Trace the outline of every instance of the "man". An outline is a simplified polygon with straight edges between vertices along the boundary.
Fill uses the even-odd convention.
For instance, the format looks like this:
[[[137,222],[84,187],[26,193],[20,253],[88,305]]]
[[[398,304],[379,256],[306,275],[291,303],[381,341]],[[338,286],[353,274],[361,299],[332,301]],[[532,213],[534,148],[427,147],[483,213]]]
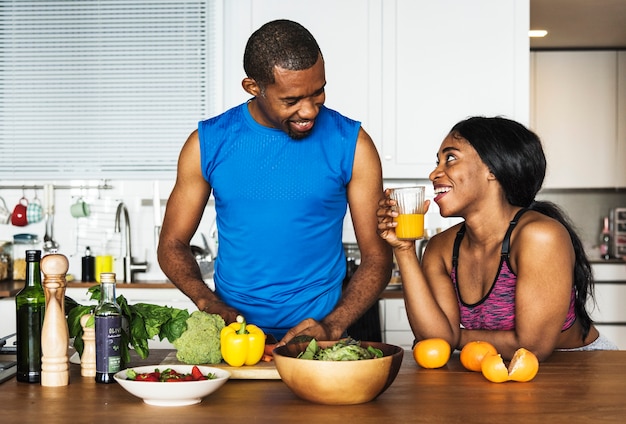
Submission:
[[[241,84],[252,99],[214,118],[201,122],[185,143],[180,155],[176,183],[168,201],[158,249],[159,262],[164,272],[177,287],[193,300],[200,310],[221,315],[227,323],[233,322],[239,313],[284,344],[299,334],[323,340],[335,340],[344,335],[347,328],[375,302],[389,280],[391,269],[391,251],[377,233],[376,203],[383,197],[381,165],[374,143],[359,124],[325,107],[325,75],[324,62],[319,46],[308,30],[293,21],[279,20],[265,24],[249,38],[244,55],[246,76]],[[215,265],[215,294],[206,286],[188,244],[196,231],[212,190],[215,198],[219,243],[219,252]],[[343,293],[342,282],[346,269],[342,243],[342,224],[349,204],[361,256],[361,264]]]

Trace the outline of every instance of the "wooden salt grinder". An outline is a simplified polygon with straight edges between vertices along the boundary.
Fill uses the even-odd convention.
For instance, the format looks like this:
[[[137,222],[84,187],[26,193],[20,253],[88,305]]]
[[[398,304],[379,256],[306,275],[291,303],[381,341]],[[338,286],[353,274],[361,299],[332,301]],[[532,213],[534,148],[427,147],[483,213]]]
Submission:
[[[86,326],[87,321],[94,315],[90,314],[86,314],[81,317],[80,322],[83,329],[83,334],[82,338],[84,343],[83,351],[81,357],[81,376],[86,377],[96,377],[96,366],[95,343],[95,328]]]
[[[46,303],[41,342],[42,358],[41,385],[53,387],[69,385],[69,360],[68,356],[69,334],[68,327],[64,312],[64,301],[66,285],[66,276],[69,266],[68,259],[63,255],[54,253],[46,255],[41,259],[40,267],[44,277],[43,284],[46,297]]]

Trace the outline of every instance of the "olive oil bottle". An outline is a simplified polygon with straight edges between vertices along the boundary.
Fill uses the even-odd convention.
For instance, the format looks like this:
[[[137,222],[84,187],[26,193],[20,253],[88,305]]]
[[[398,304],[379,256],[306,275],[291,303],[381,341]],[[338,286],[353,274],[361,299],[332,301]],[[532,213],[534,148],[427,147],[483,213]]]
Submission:
[[[122,315],[120,307],[116,301],[115,292],[116,278],[115,273],[100,273],[101,287],[101,296],[100,301],[94,311],[95,327],[96,382],[108,384],[114,382],[114,374],[121,370],[122,362],[122,354],[121,350],[122,336]]]

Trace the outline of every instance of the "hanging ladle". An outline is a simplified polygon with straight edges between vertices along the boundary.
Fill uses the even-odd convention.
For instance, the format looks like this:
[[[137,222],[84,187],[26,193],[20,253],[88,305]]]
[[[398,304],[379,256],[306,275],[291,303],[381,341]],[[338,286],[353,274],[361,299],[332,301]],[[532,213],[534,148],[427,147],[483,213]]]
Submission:
[[[59,245],[53,238],[53,230],[54,208],[54,189],[52,185],[46,184],[44,187],[45,211],[45,232],[44,239],[43,250],[48,253],[54,251],[58,249]]]

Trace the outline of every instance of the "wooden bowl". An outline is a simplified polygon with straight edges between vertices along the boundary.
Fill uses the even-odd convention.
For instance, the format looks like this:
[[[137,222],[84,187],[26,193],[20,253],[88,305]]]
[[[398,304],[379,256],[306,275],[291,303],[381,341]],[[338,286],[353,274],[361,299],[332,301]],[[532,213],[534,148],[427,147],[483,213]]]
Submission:
[[[284,383],[299,397],[314,403],[339,405],[358,404],[371,401],[384,392],[395,380],[402,362],[404,350],[398,346],[377,342],[361,342],[361,346],[365,347],[372,346],[383,351],[384,356],[380,358],[351,361],[325,361],[301,359],[297,358],[298,354],[306,349],[309,342],[284,345],[273,350],[273,355],[277,370]],[[338,341],[319,341],[318,345],[323,349],[333,345]]]

